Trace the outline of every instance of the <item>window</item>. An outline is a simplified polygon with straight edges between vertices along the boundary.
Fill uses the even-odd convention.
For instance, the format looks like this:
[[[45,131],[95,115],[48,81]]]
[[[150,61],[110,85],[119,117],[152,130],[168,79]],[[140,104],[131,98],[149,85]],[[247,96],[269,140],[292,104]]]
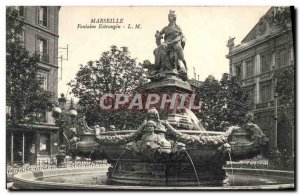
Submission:
[[[38,77],[41,81],[41,88],[45,90],[46,91],[47,91],[48,77],[49,76],[45,73],[38,73]]]
[[[246,78],[250,77],[254,75],[254,72],[253,59],[246,61]]]
[[[11,106],[7,105],[6,106],[6,116],[9,117],[11,116]]]
[[[15,8],[18,12],[18,16],[20,17],[24,17],[25,15],[24,6],[15,6]]]
[[[41,6],[40,8],[39,6],[38,13],[38,24],[46,27],[48,26],[48,10],[46,6]]]
[[[267,84],[265,84],[261,86],[261,103],[266,103],[270,101],[271,99],[271,87],[269,83]]]
[[[255,101],[254,100],[255,96],[254,95],[254,87],[249,87],[245,89],[247,90],[246,91],[247,93],[249,102],[251,106],[253,106]]]
[[[25,48],[25,42],[26,30],[24,29],[22,30],[21,39],[22,43]]]
[[[294,62],[294,51],[293,46],[290,50],[290,63],[293,64]]]
[[[235,75],[238,80],[241,80],[243,78],[241,77],[242,73],[241,64],[237,64],[235,68]]]
[[[288,65],[288,53],[287,49],[281,49],[277,54],[276,64],[278,68],[281,67]]]
[[[261,73],[264,73],[270,71],[271,59],[271,57],[269,53],[265,53],[261,55]]]
[[[48,155],[50,152],[50,135],[46,134],[40,134],[40,139],[39,150],[39,154],[44,155]]]
[[[48,45],[47,40],[46,40],[42,38],[38,38],[37,41],[37,52],[40,56],[40,60],[43,62],[49,63],[48,49]]]

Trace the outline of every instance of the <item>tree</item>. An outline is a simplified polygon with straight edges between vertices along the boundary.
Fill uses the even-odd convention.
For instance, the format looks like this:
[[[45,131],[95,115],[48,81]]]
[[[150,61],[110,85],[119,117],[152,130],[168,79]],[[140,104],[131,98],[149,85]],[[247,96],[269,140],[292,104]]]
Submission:
[[[274,74],[274,76],[277,80],[277,84],[275,88],[275,92],[278,94],[279,104],[283,105],[294,104],[295,96],[294,92],[295,90],[295,79],[294,81],[295,75],[294,66],[290,66],[284,69],[277,69]]]
[[[43,114],[51,103],[51,93],[43,90],[41,86],[43,78],[39,78],[37,74],[39,69],[38,64],[40,57],[36,54],[31,54],[25,49],[22,41],[23,21],[18,18],[18,12],[7,7],[6,12],[6,22],[7,26],[6,31],[6,91],[7,104],[11,107],[11,115],[7,117],[8,122],[13,125],[17,125],[21,123],[28,124],[43,121]]]
[[[235,125],[240,125],[244,123],[244,119],[246,114],[250,111],[249,103],[246,91],[242,87],[235,77],[231,77],[228,73],[224,73],[222,78],[220,82],[213,77],[214,76],[209,76],[204,82],[202,86],[197,90],[201,103],[201,112],[199,116],[204,126],[207,130],[218,131],[222,131],[226,126]]]
[[[274,8],[271,15],[266,15],[265,17],[266,21],[273,25],[273,26],[283,29],[281,30],[285,30],[290,27],[291,27],[291,7],[274,7]]]
[[[146,82],[146,79],[143,74],[143,69],[141,65],[136,63],[136,59],[131,58],[127,47],[117,48],[119,47],[113,45],[109,51],[103,52],[99,59],[100,60],[90,61],[85,65],[81,65],[79,70],[76,75],[75,79],[68,84],[72,87],[72,92],[79,100],[78,104],[81,112],[86,113],[86,120],[91,125],[98,123],[107,127],[112,124],[116,126],[118,129],[135,128],[142,119],[142,115],[139,113],[133,112],[126,110],[112,110],[108,111],[100,109],[99,102],[100,98],[105,94],[133,94],[134,89]]]
[[[224,73],[220,82],[221,88],[222,88],[221,92],[222,92],[221,96],[225,99],[225,106],[224,113],[223,113],[227,122],[231,125],[241,125],[245,122],[244,120],[246,116],[247,113],[251,110],[250,101],[246,90],[242,86],[241,84],[236,77],[231,77],[228,73]]]
[[[278,109],[278,115],[279,121],[278,125],[285,129],[284,136],[279,138],[278,145],[279,150],[280,148],[280,154],[278,159],[279,161],[279,165],[285,166],[285,168],[292,167],[293,160],[291,153],[287,153],[286,149],[287,150],[293,152],[290,144],[286,144],[288,139],[289,140],[293,139],[293,135],[294,127],[291,126],[295,123],[295,105],[295,70],[294,65],[293,65],[282,68],[284,69],[279,69],[275,70],[274,77],[278,81],[276,82],[275,91],[278,96],[278,101],[279,105],[281,105]],[[272,150],[277,150],[277,148],[272,148]],[[276,163],[276,159],[271,158]],[[283,131],[278,131],[281,132]]]
[[[220,128],[220,121],[222,121],[223,117],[221,116],[223,112],[223,105],[224,107],[223,99],[220,99],[221,89],[221,87],[219,81],[214,78],[213,76],[209,76],[204,82],[201,86],[197,92],[200,98],[201,104],[201,112],[200,117],[204,126],[207,130],[219,130]]]

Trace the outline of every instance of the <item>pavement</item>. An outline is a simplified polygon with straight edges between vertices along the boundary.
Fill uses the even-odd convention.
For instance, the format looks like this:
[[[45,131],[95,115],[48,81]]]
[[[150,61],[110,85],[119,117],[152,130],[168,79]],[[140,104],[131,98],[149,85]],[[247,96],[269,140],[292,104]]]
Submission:
[[[13,185],[13,182],[10,182],[6,183],[6,189],[11,189]]]

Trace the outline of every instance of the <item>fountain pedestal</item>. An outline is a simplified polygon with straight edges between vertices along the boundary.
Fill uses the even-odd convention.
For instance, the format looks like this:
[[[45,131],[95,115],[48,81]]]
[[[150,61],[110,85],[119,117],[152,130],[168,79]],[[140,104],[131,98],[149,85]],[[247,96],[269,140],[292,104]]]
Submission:
[[[181,93],[192,94],[193,92],[193,90],[191,86],[187,81],[183,81],[183,80],[175,76],[167,76],[164,78],[156,81],[150,82],[149,82],[136,89],[136,90],[140,92],[153,93],[161,94],[165,92],[167,92],[176,93],[174,92]],[[167,73],[169,72],[163,71]]]

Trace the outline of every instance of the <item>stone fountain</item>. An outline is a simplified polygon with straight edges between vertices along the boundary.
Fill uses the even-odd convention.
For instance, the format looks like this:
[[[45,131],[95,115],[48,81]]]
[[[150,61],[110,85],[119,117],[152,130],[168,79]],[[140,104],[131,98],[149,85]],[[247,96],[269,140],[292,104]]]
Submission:
[[[73,151],[82,155],[89,156],[93,152],[93,159],[106,158],[111,165],[107,172],[108,182],[114,184],[118,184],[152,186],[180,186],[215,185],[223,185],[227,183],[227,176],[223,167],[231,154],[232,160],[254,157],[260,153],[262,149],[267,143],[267,139],[258,126],[253,123],[249,114],[247,123],[241,127],[233,126],[225,128],[223,132],[206,131],[190,108],[185,107],[180,109],[176,109],[169,110],[168,116],[163,120],[159,117],[159,113],[156,108],[149,109],[144,123],[136,130],[128,130],[108,132],[101,132],[98,127],[90,128],[82,118],[80,121],[85,132],[81,137],[79,142],[74,144]],[[183,53],[183,49],[185,45],[185,39],[180,28],[176,23],[176,16],[174,11],[170,11],[169,18],[170,24],[155,34],[157,47],[154,51],[155,59],[154,64],[147,60],[143,64],[144,68],[149,69],[146,73],[150,81],[136,90],[145,93],[168,94],[172,96],[174,94],[187,94],[191,95],[193,92],[191,85],[187,82],[187,65]],[[164,34],[164,43],[160,42]]]
[[[205,131],[192,129],[188,130],[182,130],[176,129],[166,120],[159,120],[157,109],[153,108],[148,111],[147,120],[136,130],[128,130],[109,132],[101,132],[95,135],[93,129],[88,127],[84,120],[80,120],[86,130],[80,141],[76,143],[76,152],[80,151],[81,155],[89,156],[92,151],[97,155],[93,158],[106,158],[111,165],[107,173],[109,183],[120,184],[167,186],[184,186],[207,185],[223,185],[227,183],[227,176],[223,167],[229,159],[229,153],[233,161],[246,158],[251,158],[259,154],[267,142],[266,138],[258,127],[250,121],[242,127],[233,126],[225,128],[224,132]]]

